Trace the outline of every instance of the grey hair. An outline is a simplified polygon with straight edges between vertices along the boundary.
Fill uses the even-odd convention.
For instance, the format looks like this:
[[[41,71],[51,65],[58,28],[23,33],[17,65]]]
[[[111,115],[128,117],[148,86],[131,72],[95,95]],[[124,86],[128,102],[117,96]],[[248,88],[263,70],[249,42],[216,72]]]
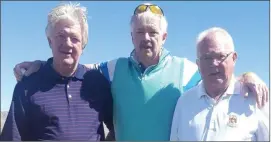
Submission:
[[[212,35],[215,34],[222,34],[223,36],[223,38],[224,42],[228,44],[232,51],[234,51],[234,44],[233,40],[231,36],[225,29],[218,27],[214,27],[210,28],[206,30],[205,30],[198,35],[196,42],[196,46],[198,49],[199,44],[200,44],[207,38],[212,34]]]
[[[131,17],[130,24],[131,32],[133,32],[134,27],[134,23],[135,21],[140,19],[140,20],[144,19],[142,20],[148,20],[154,18],[159,18],[160,22],[160,28],[162,32],[163,33],[167,33],[168,21],[167,23],[166,17],[162,15],[154,14],[148,10],[147,11],[134,15]],[[143,3],[149,5],[151,4],[149,3]]]
[[[59,20],[64,19],[69,19],[78,22],[80,25],[82,33],[82,46],[84,49],[88,41],[88,28],[87,15],[87,11],[86,7],[82,7],[79,3],[75,4],[70,3],[66,4],[63,3],[53,9],[51,11],[48,15],[48,22],[46,28],[46,36],[49,37],[51,36],[51,33],[55,26],[55,25]]]

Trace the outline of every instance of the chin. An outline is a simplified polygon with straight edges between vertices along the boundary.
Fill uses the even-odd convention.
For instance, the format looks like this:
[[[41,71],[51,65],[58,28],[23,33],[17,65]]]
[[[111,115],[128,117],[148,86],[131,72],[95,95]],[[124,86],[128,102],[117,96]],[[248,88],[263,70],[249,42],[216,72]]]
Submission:
[[[221,79],[209,79],[208,82],[208,84],[211,84],[213,86],[219,86],[225,82]]]
[[[74,59],[70,58],[65,58],[67,59],[63,59],[63,63],[67,65],[73,65],[75,63]]]

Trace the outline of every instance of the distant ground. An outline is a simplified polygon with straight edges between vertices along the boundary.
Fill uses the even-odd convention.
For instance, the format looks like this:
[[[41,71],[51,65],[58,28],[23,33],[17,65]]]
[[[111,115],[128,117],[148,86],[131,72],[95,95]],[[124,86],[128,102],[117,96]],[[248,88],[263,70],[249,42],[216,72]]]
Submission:
[[[8,112],[7,111],[3,111],[2,113],[1,111],[1,132],[4,125]]]

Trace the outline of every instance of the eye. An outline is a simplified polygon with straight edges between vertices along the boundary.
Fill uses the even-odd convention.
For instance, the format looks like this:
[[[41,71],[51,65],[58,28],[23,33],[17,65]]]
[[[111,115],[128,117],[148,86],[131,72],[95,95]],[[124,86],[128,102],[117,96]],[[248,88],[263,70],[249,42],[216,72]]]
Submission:
[[[202,59],[207,60],[209,60],[213,58],[209,56],[208,56],[203,56]]]
[[[72,37],[71,39],[73,43],[81,41],[76,37]]]
[[[219,55],[219,59],[223,59],[227,57],[224,55]]]
[[[61,34],[59,34],[58,36],[57,34],[57,38],[62,40],[65,39],[65,36]]]
[[[153,31],[149,33],[152,35],[157,35],[159,33],[157,32]]]
[[[145,33],[142,31],[137,31],[136,33],[141,34]]]

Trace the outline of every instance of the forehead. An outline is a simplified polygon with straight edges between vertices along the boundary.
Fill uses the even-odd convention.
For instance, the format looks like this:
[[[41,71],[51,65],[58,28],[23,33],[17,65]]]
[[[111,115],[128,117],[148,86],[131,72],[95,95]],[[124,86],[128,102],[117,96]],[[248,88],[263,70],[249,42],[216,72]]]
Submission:
[[[210,35],[212,36],[208,36],[201,41],[198,45],[198,47],[197,47],[200,54],[217,53],[225,53],[233,51],[233,50],[230,46],[230,44],[225,40],[226,39],[222,37],[224,36],[214,35],[215,36]]]
[[[64,32],[67,33],[71,33],[80,34],[81,32],[81,28],[79,23],[69,19],[63,19],[59,20],[59,21],[55,23],[54,29],[54,33]]]
[[[141,29],[149,29],[160,30],[160,19],[158,17],[154,16],[141,16],[136,18],[135,17],[134,26],[134,27],[136,30]]]

